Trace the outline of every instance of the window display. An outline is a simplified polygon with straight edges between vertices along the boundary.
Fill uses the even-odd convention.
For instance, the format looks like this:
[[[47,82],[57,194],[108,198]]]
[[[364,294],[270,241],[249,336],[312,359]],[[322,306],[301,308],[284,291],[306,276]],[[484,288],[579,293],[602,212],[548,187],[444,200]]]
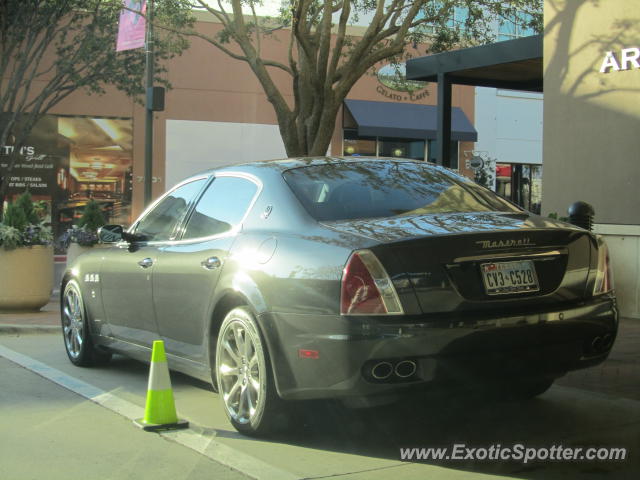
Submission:
[[[5,204],[28,189],[35,201],[40,202],[47,211],[45,222],[51,223],[54,239],[58,238],[79,219],[85,206],[90,199],[96,200],[109,223],[126,224],[130,223],[132,184],[132,118],[95,118],[89,117],[45,115],[34,127],[21,148],[12,170],[9,174]],[[10,138],[6,145],[0,146],[0,177],[7,176],[14,139]]]

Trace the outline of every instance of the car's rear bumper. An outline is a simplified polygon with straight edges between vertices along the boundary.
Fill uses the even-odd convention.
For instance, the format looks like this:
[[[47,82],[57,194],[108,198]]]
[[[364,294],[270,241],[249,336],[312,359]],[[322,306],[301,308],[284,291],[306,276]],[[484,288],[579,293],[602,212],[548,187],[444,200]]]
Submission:
[[[588,303],[570,308],[513,316],[472,317],[468,315],[408,319],[404,317],[356,317],[270,313],[261,315],[260,322],[268,342],[279,394],[286,399],[331,398],[383,394],[436,382],[470,383],[505,377],[559,377],[568,371],[598,364],[606,359],[617,331],[618,315],[613,296],[602,296]],[[381,360],[395,365],[405,359],[416,362],[416,372],[406,379],[393,374],[388,379],[376,380],[370,374],[371,368]]]

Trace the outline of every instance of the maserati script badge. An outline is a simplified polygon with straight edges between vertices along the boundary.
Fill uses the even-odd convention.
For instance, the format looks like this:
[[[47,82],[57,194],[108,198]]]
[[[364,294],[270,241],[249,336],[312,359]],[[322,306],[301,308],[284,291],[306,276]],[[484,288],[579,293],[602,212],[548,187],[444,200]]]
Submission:
[[[529,238],[522,238],[524,239],[490,240],[486,240],[476,241],[475,243],[479,245],[483,249],[493,249],[515,247],[522,247],[535,246],[535,243],[531,242]]]

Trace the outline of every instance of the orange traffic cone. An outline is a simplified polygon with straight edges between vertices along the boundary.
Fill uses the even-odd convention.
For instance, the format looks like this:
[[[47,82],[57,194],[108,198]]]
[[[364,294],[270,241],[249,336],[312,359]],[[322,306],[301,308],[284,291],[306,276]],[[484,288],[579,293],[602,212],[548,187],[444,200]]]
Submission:
[[[144,418],[133,421],[136,425],[148,431],[152,431],[170,429],[188,428],[188,422],[184,420],[179,420],[177,416],[163,341],[159,340],[153,342],[150,373],[148,385]]]

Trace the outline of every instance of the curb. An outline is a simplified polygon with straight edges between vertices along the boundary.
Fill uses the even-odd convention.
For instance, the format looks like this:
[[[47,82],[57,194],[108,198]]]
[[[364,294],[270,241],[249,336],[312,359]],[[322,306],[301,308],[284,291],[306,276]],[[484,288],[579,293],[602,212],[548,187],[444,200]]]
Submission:
[[[16,335],[35,334],[40,334],[44,333],[49,334],[58,333],[61,331],[61,327],[56,325],[32,325],[10,324],[0,324],[0,335],[12,334]]]

